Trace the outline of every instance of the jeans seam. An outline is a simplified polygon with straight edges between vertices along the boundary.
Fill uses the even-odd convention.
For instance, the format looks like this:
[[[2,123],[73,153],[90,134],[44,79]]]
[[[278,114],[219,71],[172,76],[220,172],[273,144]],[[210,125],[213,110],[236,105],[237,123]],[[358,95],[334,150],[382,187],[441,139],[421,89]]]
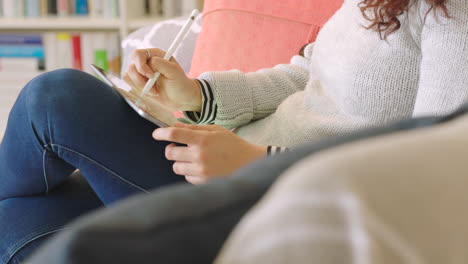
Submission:
[[[4,256],[2,259],[7,263],[11,260],[14,255],[26,245],[31,242],[37,239],[45,236],[51,234],[64,230],[66,230],[66,228],[64,228],[54,229],[46,232],[42,231],[49,229],[46,227],[44,227],[43,230],[39,231],[32,233],[32,235],[28,236],[32,238],[27,239],[23,239],[17,242],[12,246],[8,249],[6,251],[8,255]]]
[[[139,190],[145,193],[149,193],[149,191],[148,191],[134,183],[133,183],[122,177],[116,173],[104,166],[100,164],[94,160],[83,154],[66,147],[56,144],[49,144],[53,147],[57,147],[66,150],[70,152],[78,155],[86,159],[96,165],[100,167],[109,173],[113,175],[122,181]]]
[[[47,150],[47,146],[44,146],[43,155],[43,174],[45,182],[46,188],[45,194],[46,192],[46,195],[49,191],[49,186],[47,177],[46,166],[46,158]]]

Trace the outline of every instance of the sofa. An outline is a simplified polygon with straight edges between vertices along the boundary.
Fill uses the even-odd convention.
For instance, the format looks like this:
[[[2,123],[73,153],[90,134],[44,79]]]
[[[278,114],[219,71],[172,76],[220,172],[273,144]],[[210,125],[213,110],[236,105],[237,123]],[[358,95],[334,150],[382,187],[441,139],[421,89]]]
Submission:
[[[467,200],[464,190],[466,167],[462,158],[467,154],[463,146],[467,143],[463,136],[466,126],[467,107],[452,115],[402,121],[385,128],[372,129],[306,146],[291,152],[262,160],[243,168],[227,178],[216,180],[202,186],[176,185],[145,195],[133,197],[116,205],[80,218],[52,239],[31,258],[32,263],[221,263],[466,263],[467,257],[465,251],[468,218],[462,211]],[[122,42],[126,55],[134,49],[151,46],[167,49],[169,43],[158,36],[181,22],[183,18],[140,29]],[[181,49],[175,56],[186,71],[196,76],[201,64],[189,59],[196,52],[201,20],[199,20]],[[440,177],[441,171],[450,171],[450,179]],[[124,59],[124,70],[130,61]],[[233,65],[224,65],[226,71]]]

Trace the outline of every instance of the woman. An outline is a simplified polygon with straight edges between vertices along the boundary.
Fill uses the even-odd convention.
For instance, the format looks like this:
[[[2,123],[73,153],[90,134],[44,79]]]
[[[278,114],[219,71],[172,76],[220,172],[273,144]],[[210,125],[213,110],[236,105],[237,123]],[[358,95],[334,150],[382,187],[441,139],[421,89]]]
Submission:
[[[280,148],[266,146],[289,147],[372,126],[380,126],[399,119],[430,114],[441,115],[454,110],[468,99],[467,81],[468,53],[468,7],[463,0],[417,0],[413,1],[381,0],[347,0],[321,31],[315,43],[307,46],[303,56],[292,57],[291,64],[247,74],[235,71],[203,74],[198,80],[189,80],[174,60],[167,62],[161,59],[163,52],[157,49],[136,51],[133,64],[124,77],[136,85],[143,85],[155,70],[163,75],[151,97],[170,110],[182,110],[199,124],[216,124],[221,126],[209,126],[176,124],[177,127],[154,129],[152,125],[139,117],[107,86],[86,74],[67,69],[45,74],[29,83],[22,92],[11,113],[7,130],[0,149],[1,186],[0,191],[1,233],[9,236],[0,242],[2,262],[20,261],[39,241],[17,253],[26,242],[56,231],[67,217],[39,225],[34,218],[24,218],[25,212],[33,205],[22,199],[22,207],[14,206],[11,198],[52,193],[54,197],[57,187],[77,168],[83,173],[102,203],[106,205],[133,194],[183,180],[182,175],[191,183],[202,183],[216,176],[229,173],[252,161]],[[47,200],[35,205],[31,210],[41,207],[46,214],[74,216],[86,210],[100,206],[96,199],[70,198],[68,202],[88,207],[54,212],[58,206]],[[19,227],[18,218],[24,219],[21,235],[12,235]],[[167,145],[166,141],[187,144],[188,146]],[[12,207],[17,210],[17,217],[11,218]],[[63,202],[59,193],[54,203]],[[239,127],[234,134],[228,129]]]

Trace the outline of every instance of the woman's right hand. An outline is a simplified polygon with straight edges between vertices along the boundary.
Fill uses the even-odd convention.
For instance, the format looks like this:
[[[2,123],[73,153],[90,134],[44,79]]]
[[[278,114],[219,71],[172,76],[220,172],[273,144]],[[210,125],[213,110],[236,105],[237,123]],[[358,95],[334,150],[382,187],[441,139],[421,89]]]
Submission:
[[[132,63],[128,68],[123,78],[132,81],[134,85],[132,86],[139,97],[148,80],[158,71],[162,74],[153,88],[146,96],[156,101],[166,107],[171,111],[201,111],[202,99],[200,87],[196,81],[187,77],[184,71],[174,58],[169,61],[163,59],[165,52],[159,49],[154,48],[149,50],[143,49],[135,50],[132,54]]]

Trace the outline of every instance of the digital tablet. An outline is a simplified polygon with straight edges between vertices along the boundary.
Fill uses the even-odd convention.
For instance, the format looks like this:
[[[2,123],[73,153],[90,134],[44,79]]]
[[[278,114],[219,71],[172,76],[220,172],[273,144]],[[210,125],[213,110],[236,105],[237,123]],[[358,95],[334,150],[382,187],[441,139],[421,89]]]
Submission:
[[[105,71],[99,67],[95,65],[91,65],[91,67],[96,74],[101,77],[103,81],[113,88],[124,100],[128,105],[142,117],[160,127],[168,127],[169,125],[146,112],[144,109],[150,109],[150,107],[145,106],[145,102],[139,102],[138,107],[136,104],[136,97],[131,96],[130,92],[132,88],[129,84],[116,75]]]

